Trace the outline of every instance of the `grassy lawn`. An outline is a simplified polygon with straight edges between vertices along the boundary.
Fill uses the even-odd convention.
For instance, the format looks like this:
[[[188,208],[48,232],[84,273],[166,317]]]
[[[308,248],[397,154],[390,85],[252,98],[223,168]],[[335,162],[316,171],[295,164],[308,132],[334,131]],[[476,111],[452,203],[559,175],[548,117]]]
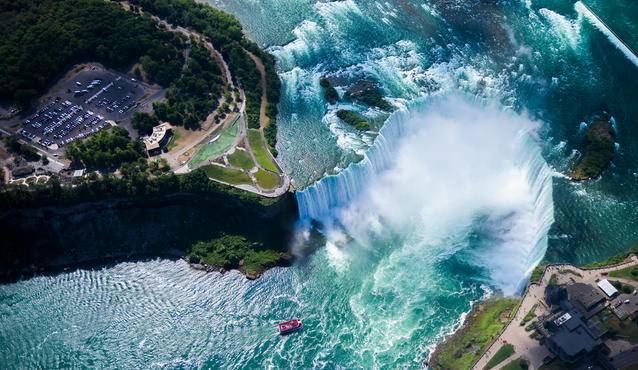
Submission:
[[[497,351],[484,368],[484,370],[487,370],[492,368],[499,364],[511,356],[514,352],[514,346],[510,344],[505,344]]]
[[[500,297],[487,300],[481,304],[477,310],[473,310],[463,327],[443,343],[432,358],[431,364],[434,369],[451,369],[458,370],[469,369],[476,360],[483,354],[487,347],[500,333],[510,320],[520,300],[518,299]]]
[[[608,276],[613,277],[622,278],[630,280],[638,281],[638,267],[636,266],[632,266],[619,270],[610,272]]]
[[[245,173],[239,170],[235,169],[222,167],[217,165],[210,165],[204,167],[209,177],[217,180],[236,185],[243,184],[252,184],[250,177]]]
[[[529,365],[527,361],[525,359],[519,358],[510,362],[501,368],[501,369],[506,370],[524,370],[528,369]]]
[[[248,132],[248,138],[250,146],[259,165],[263,168],[276,173],[280,173],[277,167],[273,162],[265,147],[260,131],[251,128]]]
[[[248,170],[252,169],[255,165],[249,153],[243,150],[236,149],[233,153],[227,157],[230,164],[235,167],[244,169],[248,171]]]
[[[177,145],[178,140],[181,138],[181,133],[177,130],[173,130],[173,133],[168,144],[166,146],[166,150],[169,152],[173,150]]]
[[[547,265],[539,265],[537,266],[536,266],[532,273],[530,278],[529,283],[539,283],[545,270],[546,266]]]
[[[203,145],[191,160],[189,163],[189,167],[193,168],[195,166],[205,161],[215,159],[222,155],[233,144],[239,133],[239,125],[236,119],[232,125],[222,131],[217,135],[213,135],[218,138],[215,141],[209,142]]]
[[[272,189],[276,187],[279,183],[279,176],[273,173],[259,169],[254,175],[260,187],[264,189]]]
[[[520,325],[523,326],[536,317],[535,314],[536,309],[538,304],[535,303],[530,310],[525,316],[521,322]]]
[[[610,265],[618,264],[622,262],[631,254],[638,253],[638,245],[632,247],[626,251],[610,257],[603,261],[586,264],[581,266],[583,268],[595,268],[604,267]]]

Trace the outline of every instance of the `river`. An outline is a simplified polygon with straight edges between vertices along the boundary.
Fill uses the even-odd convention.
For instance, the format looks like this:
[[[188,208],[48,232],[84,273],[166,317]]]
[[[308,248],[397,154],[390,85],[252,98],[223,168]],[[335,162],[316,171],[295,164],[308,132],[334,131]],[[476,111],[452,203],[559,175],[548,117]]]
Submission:
[[[293,251],[301,250],[308,237],[311,218],[321,222],[327,245],[288,268],[275,268],[253,282],[234,272],[223,274],[193,271],[183,262],[157,259],[29,279],[0,287],[0,357],[7,368],[111,367],[124,368],[420,368],[434,346],[459,324],[474,302],[496,292],[516,294],[538,261],[588,262],[620,252],[638,239],[638,68],[613,37],[619,37],[634,50],[638,49],[638,5],[633,1],[584,1],[615,34],[605,31],[576,1],[532,0],[489,2],[474,0],[303,1],[295,0],[210,0],[213,4],[237,15],[251,36],[275,55],[283,84],[279,118],[278,148],[283,166],[295,183],[301,216]],[[574,185],[563,176],[574,161],[589,119],[603,106],[613,115],[617,144],[617,158],[601,179]],[[339,107],[357,110],[382,127],[378,133],[361,133],[341,123],[323,98],[318,77],[331,76],[341,92],[361,78],[374,78],[398,110],[391,115],[356,104],[340,103]],[[304,330],[288,337],[277,336],[275,323],[295,316],[304,319]]]

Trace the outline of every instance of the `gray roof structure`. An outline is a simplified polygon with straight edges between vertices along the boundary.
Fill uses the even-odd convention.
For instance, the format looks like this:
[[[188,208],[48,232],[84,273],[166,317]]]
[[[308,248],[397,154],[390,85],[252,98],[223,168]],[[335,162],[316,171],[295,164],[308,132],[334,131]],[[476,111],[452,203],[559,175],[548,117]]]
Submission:
[[[552,317],[545,322],[549,327],[550,334],[547,339],[548,348],[558,355],[564,361],[570,363],[578,360],[593,352],[597,348],[604,343],[598,338],[597,334],[590,329],[583,320],[581,315],[575,308],[568,313],[563,312]],[[566,320],[558,320],[561,318],[570,317]]]

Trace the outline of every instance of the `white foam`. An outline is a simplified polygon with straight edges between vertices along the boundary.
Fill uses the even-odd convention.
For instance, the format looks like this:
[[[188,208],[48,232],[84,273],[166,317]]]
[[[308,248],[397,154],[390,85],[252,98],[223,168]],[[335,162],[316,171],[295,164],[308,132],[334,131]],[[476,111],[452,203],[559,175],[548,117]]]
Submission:
[[[469,249],[468,233],[479,232],[487,242],[471,248],[474,262],[489,270],[492,283],[508,293],[513,293],[546,252],[548,227],[553,223],[552,172],[543,160],[538,147],[528,133],[537,126],[529,119],[504,112],[493,106],[488,107],[455,96],[435,99],[430,103],[421,103],[407,112],[395,113],[381,131],[375,143],[362,162],[352,165],[338,175],[326,177],[313,186],[297,194],[301,218],[315,218],[329,224],[342,225],[348,234],[365,246],[371,239],[388,232],[417,237],[402,248],[436,248]],[[413,251],[399,250],[397,256]]]
[[[539,12],[553,27],[554,31],[567,42],[573,48],[577,47],[581,39],[580,34],[581,17],[575,21],[570,21],[564,16],[546,8],[540,8]]]
[[[638,67],[638,57],[632,49],[611,29],[588,7],[580,1],[575,3],[575,8],[579,13],[583,15],[612,42],[613,45],[622,52],[631,63]]]

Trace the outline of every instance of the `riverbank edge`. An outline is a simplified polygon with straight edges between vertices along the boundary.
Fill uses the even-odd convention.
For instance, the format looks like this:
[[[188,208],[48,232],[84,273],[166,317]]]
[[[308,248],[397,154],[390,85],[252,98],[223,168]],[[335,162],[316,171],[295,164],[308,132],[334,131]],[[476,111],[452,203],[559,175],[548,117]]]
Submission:
[[[610,268],[625,264],[633,256],[638,256],[638,245],[636,245],[623,252],[611,256],[601,261],[580,265],[560,263],[539,264],[534,270],[524,291],[518,299],[518,303],[511,313],[509,319],[495,337],[489,341],[472,362],[471,366],[465,369],[457,369],[460,370],[473,369],[478,362],[500,337],[516,316],[519,310],[521,305],[528,293],[530,286],[539,284],[542,280],[548,268],[555,266],[575,267],[584,270],[594,270]],[[454,354],[459,348],[452,347],[448,348],[453,341],[459,341],[464,342],[459,337],[464,337],[470,330],[475,323],[480,321],[481,317],[487,313],[484,308],[485,302],[512,299],[512,297],[496,296],[475,304],[468,314],[466,319],[460,326],[441,341],[430,355],[426,364],[436,370],[448,370],[444,367],[437,367],[439,359],[450,353]]]
[[[292,253],[284,253],[284,255],[277,261],[254,273],[247,272],[241,261],[239,268],[232,268],[228,269],[221,266],[204,264],[204,263],[191,263],[185,255],[181,258],[188,263],[190,268],[200,271],[207,272],[218,272],[216,273],[224,274],[229,271],[238,271],[249,280],[255,280],[259,278],[267,271],[276,267],[288,267],[292,265],[297,258]]]
[[[132,245],[116,252],[106,251],[95,248],[86,254],[80,254],[88,251],[73,249],[67,250],[62,247],[63,253],[51,259],[39,260],[33,263],[12,266],[5,260],[0,271],[0,284],[7,284],[39,276],[48,276],[80,269],[98,269],[125,262],[145,261],[160,258],[174,260],[183,259],[193,269],[209,272],[213,271],[224,272],[229,270],[212,266],[190,263],[187,257],[190,245],[174,246],[168,245],[158,248],[146,245]],[[171,207],[196,207],[208,202],[212,203],[216,200],[214,194],[209,195],[181,192],[145,199],[134,199],[124,198],[80,203],[64,207],[50,206],[0,211],[0,221],[15,217],[22,217],[30,222],[46,220],[51,223],[62,223],[72,218],[81,218],[83,213],[118,212],[151,210],[160,213]],[[256,273],[249,273],[241,266],[235,269],[251,280],[257,279],[266,271],[275,267],[288,267],[297,259],[288,249],[287,239],[290,239],[294,223],[297,219],[296,202],[294,195],[287,193],[275,199],[267,206],[254,202],[236,199],[234,203],[219,213],[233,212],[237,214],[250,213],[252,218],[259,217],[267,222],[262,228],[268,229],[274,225],[278,227],[276,231],[286,230],[286,234],[275,242],[267,241],[263,243],[265,249],[281,252],[283,257]],[[10,240],[12,235],[0,241],[0,252],[5,252],[15,240]],[[11,227],[2,222],[0,226],[0,233],[6,235]],[[37,248],[46,248],[60,241],[52,240],[40,244]],[[18,242],[23,246],[28,243]]]
[[[461,370],[457,368],[446,367],[442,363],[444,358],[451,356],[455,356],[456,353],[466,350],[466,346],[458,347],[458,344],[465,344],[472,341],[467,338],[471,333],[477,332],[475,327],[486,321],[486,317],[498,312],[498,317],[507,312],[507,321],[493,324],[501,327],[496,332],[492,334],[492,338],[483,344],[479,354],[474,356],[470,368],[480,359],[487,349],[491,347],[494,342],[511,322],[519,308],[522,299],[514,297],[492,296],[483,301],[479,302],[472,307],[463,323],[453,332],[448,335],[444,340],[437,345],[435,349],[429,357],[426,364],[433,369],[442,370]],[[498,310],[501,305],[513,305],[511,309]]]

